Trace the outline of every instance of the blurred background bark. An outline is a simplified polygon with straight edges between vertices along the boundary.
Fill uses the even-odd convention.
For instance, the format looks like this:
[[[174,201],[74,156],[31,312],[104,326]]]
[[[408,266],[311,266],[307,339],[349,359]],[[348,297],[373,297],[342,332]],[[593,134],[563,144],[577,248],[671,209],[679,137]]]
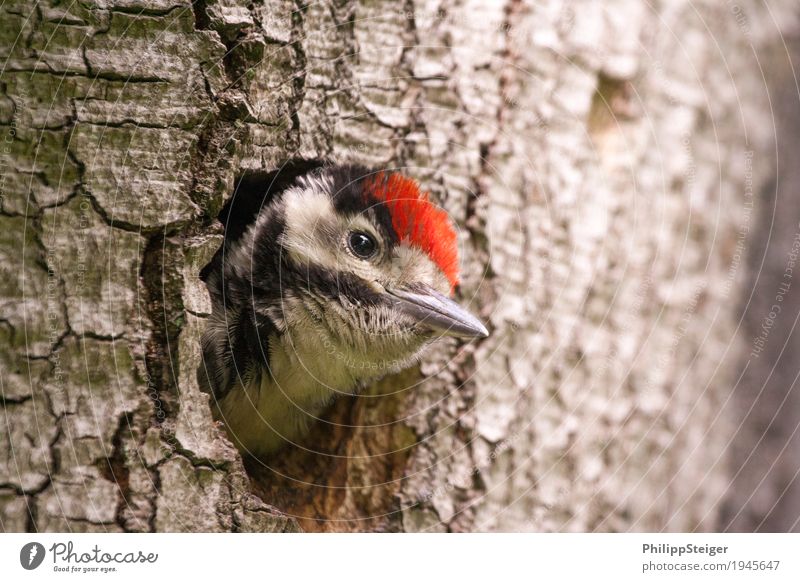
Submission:
[[[772,179],[764,185],[759,194],[762,207],[755,222],[747,264],[748,273],[741,297],[743,316],[741,330],[750,350],[739,363],[742,381],[734,387],[735,401],[733,415],[738,429],[734,437],[731,470],[733,477],[721,522],[723,528],[734,531],[800,531],[800,400],[800,389],[797,382],[800,371],[800,334],[797,329],[800,312],[800,284],[797,280],[797,261],[800,247],[800,167],[797,162],[797,153],[800,149],[800,98],[796,67],[800,60],[800,40],[796,31],[786,37],[787,47],[774,47],[769,57],[766,73],[777,128],[775,145],[777,169]],[[776,304],[781,309],[776,318],[769,317]]]
[[[360,1],[96,0],[73,4],[12,0],[1,5],[0,144],[0,379],[3,437],[0,453],[0,524],[5,531],[280,531],[289,530],[448,531],[586,531],[796,528],[795,470],[797,413],[781,402],[794,373],[770,378],[768,400],[758,396],[764,366],[781,342],[774,330],[757,362],[743,367],[780,281],[797,219],[780,210],[797,195],[781,181],[799,129],[784,122],[777,147],[769,90],[786,91],[776,110],[790,116],[798,97],[782,36],[795,30],[791,2],[761,2],[457,0]],[[327,156],[402,169],[419,180],[459,223],[464,276],[459,298],[489,322],[492,336],[481,343],[442,342],[418,368],[386,379],[358,397],[339,400],[305,445],[267,463],[243,462],[213,422],[194,378],[209,300],[198,275],[221,241],[216,216],[241,169],[275,166],[291,156]],[[738,319],[760,270],[759,255],[774,269],[763,303],[750,303],[743,327]],[[762,252],[769,211],[781,219],[781,248]],[[784,310],[780,325],[794,326]]]

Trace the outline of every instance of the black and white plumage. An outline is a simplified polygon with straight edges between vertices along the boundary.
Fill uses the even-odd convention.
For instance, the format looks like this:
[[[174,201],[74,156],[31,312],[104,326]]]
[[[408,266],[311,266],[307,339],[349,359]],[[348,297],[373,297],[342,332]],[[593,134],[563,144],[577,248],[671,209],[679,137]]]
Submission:
[[[250,172],[238,181],[236,191],[220,217],[225,225],[225,242],[202,274],[212,298],[213,311],[203,338],[204,364],[198,372],[202,387],[212,395],[215,417],[222,421],[234,443],[243,452],[260,457],[271,455],[287,442],[297,442],[338,393],[351,394],[368,381],[411,365],[431,341],[442,335],[486,337],[485,326],[448,297],[457,281],[457,256],[454,231],[446,214],[428,201],[415,182],[395,172],[374,171],[361,166],[299,160],[270,173]]]

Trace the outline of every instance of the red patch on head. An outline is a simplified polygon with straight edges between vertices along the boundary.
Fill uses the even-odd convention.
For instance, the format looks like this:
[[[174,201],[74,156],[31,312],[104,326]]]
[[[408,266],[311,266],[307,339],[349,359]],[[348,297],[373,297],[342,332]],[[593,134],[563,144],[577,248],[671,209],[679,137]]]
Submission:
[[[400,240],[423,250],[445,275],[451,284],[451,291],[458,283],[458,259],[457,236],[447,213],[430,202],[428,194],[420,192],[417,182],[400,174],[379,172],[365,183],[366,190],[377,200],[387,204],[392,220],[393,227]]]

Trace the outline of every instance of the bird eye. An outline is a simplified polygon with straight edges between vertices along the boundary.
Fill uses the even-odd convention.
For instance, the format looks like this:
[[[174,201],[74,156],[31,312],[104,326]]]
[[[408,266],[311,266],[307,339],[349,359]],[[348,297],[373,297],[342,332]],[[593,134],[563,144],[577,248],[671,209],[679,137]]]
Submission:
[[[370,258],[377,252],[377,243],[372,236],[363,232],[356,231],[349,233],[347,241],[348,246],[353,253],[358,257],[364,259]]]

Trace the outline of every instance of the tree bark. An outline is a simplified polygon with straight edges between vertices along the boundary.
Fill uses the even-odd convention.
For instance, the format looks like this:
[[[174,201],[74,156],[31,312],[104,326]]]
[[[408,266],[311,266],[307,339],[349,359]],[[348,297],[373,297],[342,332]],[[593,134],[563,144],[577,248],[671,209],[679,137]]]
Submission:
[[[800,318],[800,288],[794,274],[800,241],[800,168],[795,162],[800,142],[800,97],[794,63],[800,62],[800,39],[796,31],[784,47],[773,47],[765,75],[776,125],[775,145],[777,173],[762,187],[760,201],[762,208],[755,223],[747,261],[747,280],[740,301],[742,312],[742,334],[749,344],[749,351],[740,362],[739,382],[735,391],[733,420],[738,429],[731,444],[733,462],[730,467],[732,482],[724,503],[721,524],[724,529],[735,531],[799,532],[800,527],[800,425],[797,412],[800,408],[799,372],[800,335],[797,331]],[[777,303],[780,309],[778,317],[771,316]]]
[[[791,5],[750,3],[621,0],[572,2],[517,0],[368,1],[96,0],[70,4],[13,0],[0,6],[2,170],[0,189],[0,358],[4,441],[0,449],[0,520],[5,531],[386,531],[714,529],[728,481],[729,398],[736,379],[727,364],[739,354],[735,300],[758,187],[770,174],[771,125],[757,59],[760,50],[780,42],[776,25]],[[243,168],[272,168],[291,156],[332,157],[401,168],[418,179],[459,223],[464,275],[459,298],[489,323],[491,338],[477,343],[441,342],[418,368],[384,379],[362,395],[338,400],[305,445],[267,463],[242,460],[213,420],[195,378],[209,298],[198,274],[222,240],[216,216]]]

